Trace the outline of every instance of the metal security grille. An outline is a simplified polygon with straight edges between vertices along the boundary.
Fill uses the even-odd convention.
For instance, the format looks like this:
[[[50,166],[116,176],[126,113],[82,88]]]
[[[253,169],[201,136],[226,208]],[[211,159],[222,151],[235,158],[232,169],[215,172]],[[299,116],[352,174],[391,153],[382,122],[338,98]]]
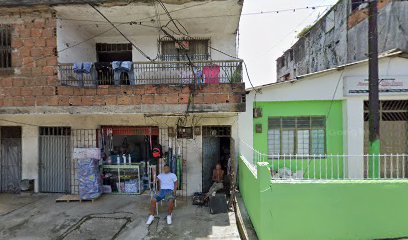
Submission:
[[[71,129],[68,127],[40,127],[39,146],[39,157],[40,155],[39,164],[39,186],[41,192],[69,192],[70,180],[70,170],[71,148]]]
[[[403,158],[395,158],[391,162],[392,155],[401,154],[406,154],[408,151],[408,100],[389,100],[387,101],[380,101],[380,131],[381,145],[380,153],[386,155],[380,156],[380,177],[388,178],[397,176],[402,177],[408,177],[408,172],[404,170],[408,168],[408,162]],[[369,151],[369,138],[368,107],[369,101],[364,101],[364,121],[365,119],[364,128],[364,151],[367,155]],[[366,173],[368,170],[367,162],[364,163],[365,171]],[[391,156],[387,156],[386,154],[391,154]]]
[[[380,114],[381,118],[379,118],[383,121],[408,121],[408,101],[404,100],[392,100],[388,101],[381,101],[380,104]],[[368,107],[369,103],[370,102],[366,101],[364,103],[364,120],[368,122],[369,116]]]
[[[126,51],[124,52],[132,51],[132,45],[130,44],[115,44],[101,43],[97,43],[96,46],[96,51],[99,52],[121,52]]]
[[[0,127],[1,136],[0,141],[0,192],[11,192],[16,193],[20,192],[20,186],[22,167],[22,152],[21,127]]]
[[[101,136],[101,129],[71,129],[71,143],[72,149],[69,149],[73,152],[73,148],[97,148],[102,146],[101,140],[100,136]],[[78,173],[77,166],[77,159],[70,159],[71,166],[70,173],[71,171],[70,188],[71,194],[79,194],[79,184],[77,174]]]
[[[11,44],[11,29],[10,25],[8,25],[0,24],[0,73],[6,72],[9,71],[12,66],[11,55],[12,51]]]
[[[203,126],[202,129],[203,137],[230,137],[231,135],[231,126]]]
[[[172,40],[164,40],[160,42],[161,46],[161,61],[187,61],[186,53],[192,61],[199,60],[209,60],[210,56],[208,48],[209,48],[209,39],[205,39],[183,40],[182,39],[179,41],[188,41],[189,43],[188,49],[176,48],[176,42]]]

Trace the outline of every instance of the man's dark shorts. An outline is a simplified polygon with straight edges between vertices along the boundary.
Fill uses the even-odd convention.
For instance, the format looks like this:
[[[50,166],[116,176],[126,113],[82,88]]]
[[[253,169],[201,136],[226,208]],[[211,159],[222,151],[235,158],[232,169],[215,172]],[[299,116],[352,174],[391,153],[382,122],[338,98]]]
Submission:
[[[157,202],[159,202],[163,200],[170,201],[170,200],[174,200],[175,198],[173,194],[173,190],[169,189],[161,189],[158,194],[157,194],[153,197],[155,198]]]

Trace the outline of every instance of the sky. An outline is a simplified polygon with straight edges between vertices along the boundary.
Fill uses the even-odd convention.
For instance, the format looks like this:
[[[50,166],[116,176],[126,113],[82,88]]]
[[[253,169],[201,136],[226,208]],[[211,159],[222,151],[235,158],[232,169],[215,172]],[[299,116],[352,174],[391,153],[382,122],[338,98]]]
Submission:
[[[267,13],[255,15],[245,15],[245,13],[260,12],[265,12],[275,10],[322,6],[335,4],[338,0],[245,0],[242,12],[244,15],[241,16],[239,32],[239,57],[245,60],[247,65],[250,78],[254,86],[270,83],[276,81],[276,59],[282,55],[284,51],[290,48],[296,41],[296,35],[306,26],[313,23],[330,8],[324,7],[313,9],[300,10],[285,12],[267,14]],[[246,76],[244,76],[247,88],[251,86]]]

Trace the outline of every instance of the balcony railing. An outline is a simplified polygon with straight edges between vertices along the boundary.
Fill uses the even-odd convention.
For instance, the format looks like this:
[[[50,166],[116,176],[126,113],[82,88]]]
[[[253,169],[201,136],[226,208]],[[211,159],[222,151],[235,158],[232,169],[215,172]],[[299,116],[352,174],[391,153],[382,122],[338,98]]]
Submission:
[[[242,60],[228,60],[224,61],[193,61],[192,64],[187,61],[136,62],[130,63],[125,67],[117,67],[119,63],[95,63],[59,64],[59,78],[62,85],[90,87],[100,85],[127,85],[150,84],[174,84],[178,85],[193,84],[205,84],[228,83],[242,82]]]

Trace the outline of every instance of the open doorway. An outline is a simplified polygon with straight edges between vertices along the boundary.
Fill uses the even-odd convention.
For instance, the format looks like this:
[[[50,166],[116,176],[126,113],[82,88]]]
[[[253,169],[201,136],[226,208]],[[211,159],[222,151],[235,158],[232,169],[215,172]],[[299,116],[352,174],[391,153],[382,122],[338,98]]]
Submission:
[[[225,174],[227,176],[230,163],[231,155],[231,126],[207,126],[203,128],[203,155],[202,178],[202,192],[208,192],[213,182],[212,177],[213,170],[218,162],[220,163]],[[229,180],[226,176],[224,179],[224,189],[229,189]]]

